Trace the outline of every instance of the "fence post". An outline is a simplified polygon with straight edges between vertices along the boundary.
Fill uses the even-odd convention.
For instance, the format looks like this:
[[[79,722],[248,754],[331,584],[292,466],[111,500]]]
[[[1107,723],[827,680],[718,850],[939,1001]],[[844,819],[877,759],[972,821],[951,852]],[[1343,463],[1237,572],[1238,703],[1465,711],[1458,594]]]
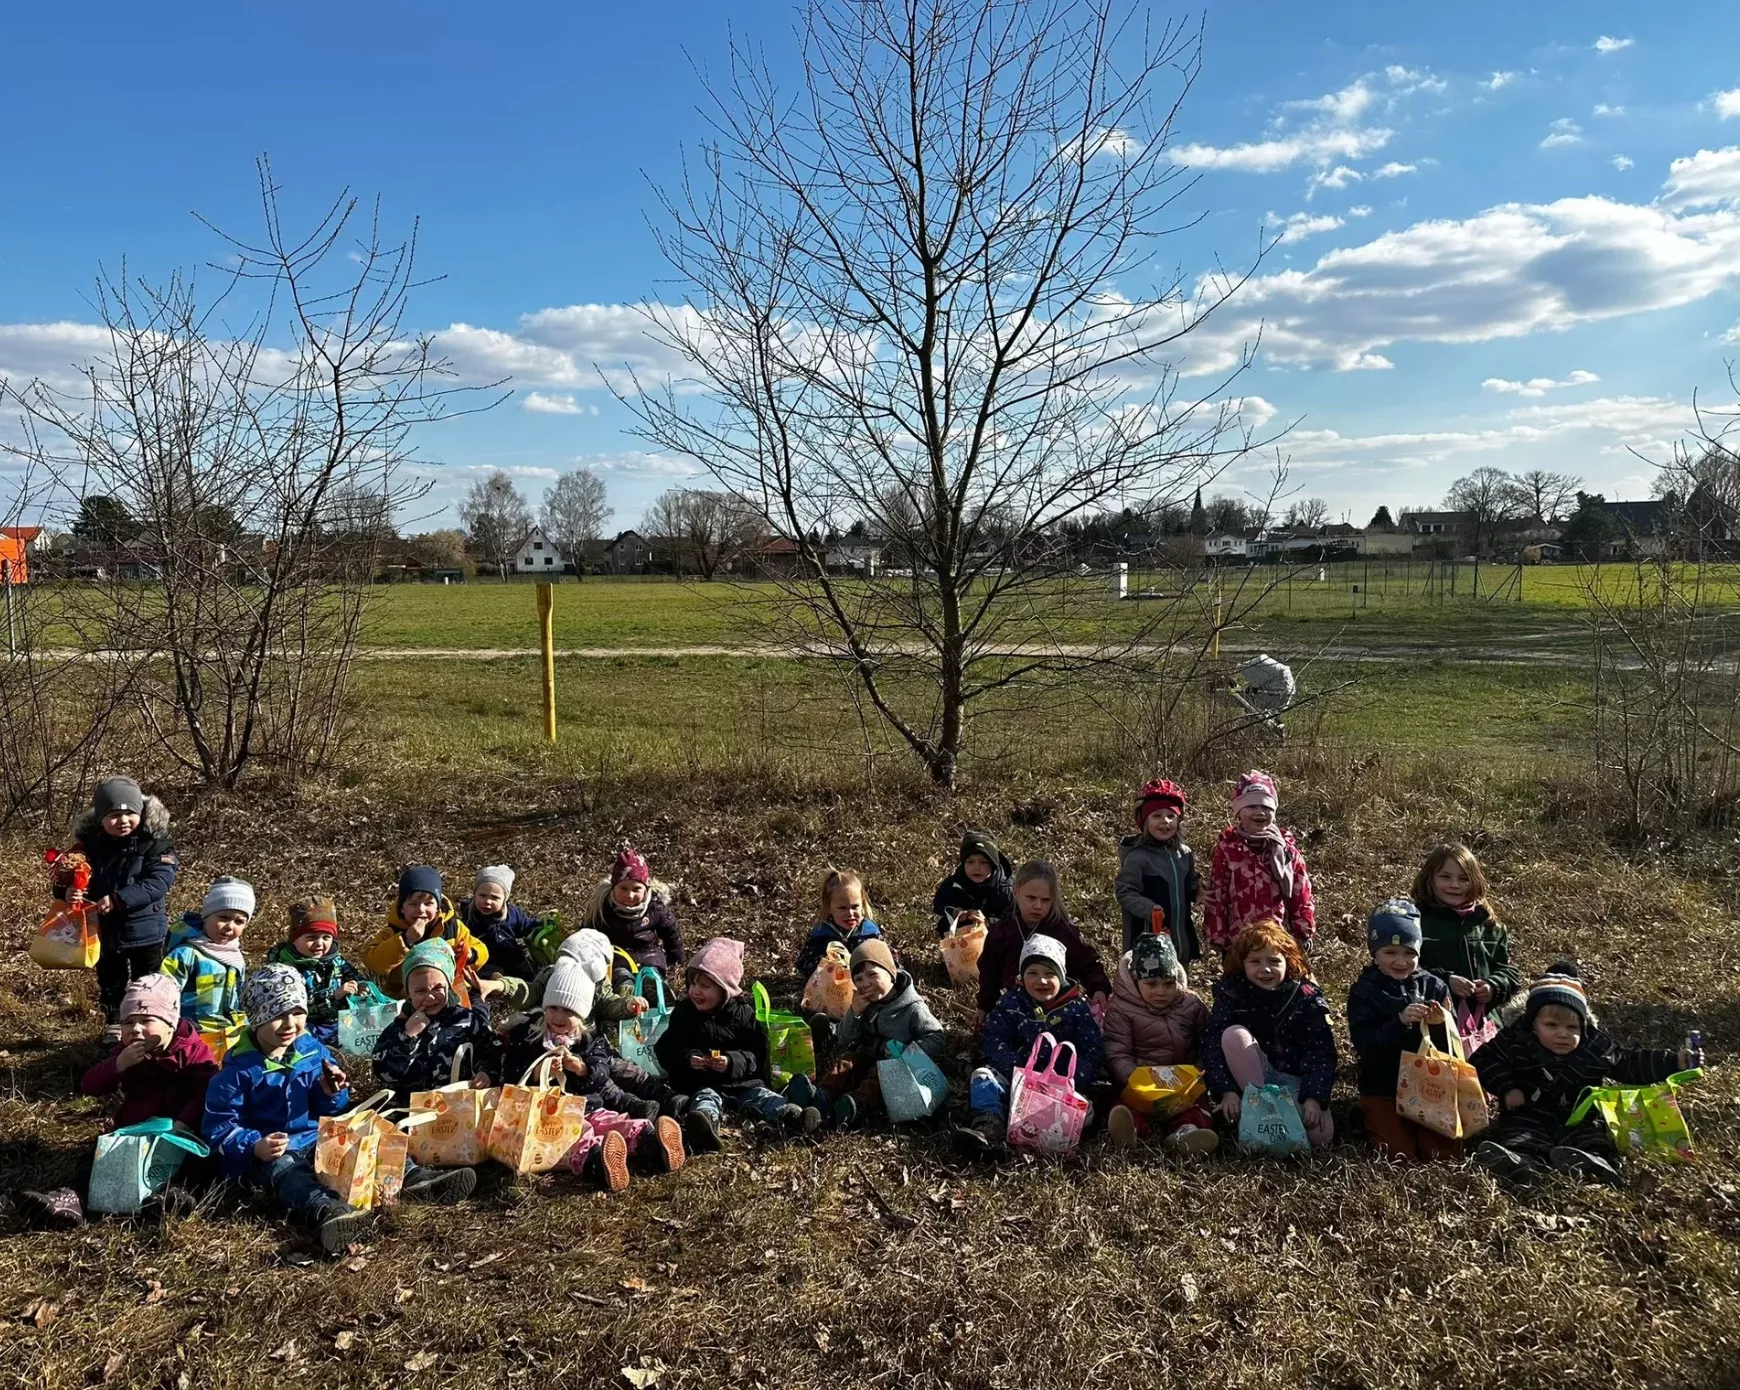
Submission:
[[[542,653],[542,677],[545,733],[546,741],[553,744],[557,741],[553,628],[553,585],[547,582],[539,582],[536,587],[536,599],[539,618]]]

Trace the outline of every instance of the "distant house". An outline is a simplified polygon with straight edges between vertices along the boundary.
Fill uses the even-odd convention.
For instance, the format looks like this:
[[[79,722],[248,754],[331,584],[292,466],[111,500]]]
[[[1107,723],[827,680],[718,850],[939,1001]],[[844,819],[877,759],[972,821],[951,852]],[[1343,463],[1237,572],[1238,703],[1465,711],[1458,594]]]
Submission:
[[[1209,560],[1242,560],[1248,558],[1250,542],[1259,534],[1253,531],[1217,531],[1204,537],[1204,553]]]
[[[654,548],[651,542],[631,528],[620,533],[603,547],[602,558],[604,568],[611,574],[640,574],[649,572],[654,558]]]
[[[29,559],[31,547],[41,533],[38,527],[0,527],[0,583],[22,585],[30,583]]]
[[[1468,530],[1469,517],[1467,513],[1454,511],[1446,512],[1421,511],[1403,514],[1403,526],[1415,535],[1443,537],[1452,540]]]
[[[873,578],[882,564],[885,544],[869,537],[848,535],[829,545],[826,551],[826,563],[829,568],[863,574]]]
[[[535,574],[548,577],[559,577],[566,569],[567,561],[554,542],[547,537],[542,527],[534,526],[516,553],[513,562],[514,572],[521,574]]]
[[[1673,537],[1678,505],[1662,500],[1601,502],[1601,509],[1619,523],[1624,539],[1609,549],[1645,556],[1659,556],[1666,551]]]

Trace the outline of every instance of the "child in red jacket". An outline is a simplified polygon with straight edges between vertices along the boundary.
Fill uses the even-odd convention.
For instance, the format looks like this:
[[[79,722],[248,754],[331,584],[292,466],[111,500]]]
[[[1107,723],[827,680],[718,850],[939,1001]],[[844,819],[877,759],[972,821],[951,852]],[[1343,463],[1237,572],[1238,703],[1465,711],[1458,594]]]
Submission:
[[[1308,946],[1316,934],[1314,904],[1308,870],[1291,833],[1277,825],[1278,795],[1275,781],[1268,773],[1253,770],[1238,777],[1233,794],[1234,822],[1222,831],[1216,844],[1203,909],[1204,936],[1210,946],[1225,952],[1244,926],[1258,921],[1277,920],[1301,946]]]
[[[158,973],[138,976],[125,988],[118,1016],[118,1039],[106,1054],[84,1074],[80,1087],[86,1096],[100,1097],[120,1093],[121,1101],[114,1128],[123,1128],[160,1117],[171,1119],[197,1133],[201,1124],[207,1086],[219,1068],[193,1020],[181,1017],[179,985],[172,977]],[[84,1218],[79,1192],[87,1187],[94,1153],[80,1163],[74,1185],[48,1191],[20,1193],[20,1202],[27,1214],[41,1224],[77,1226]]]

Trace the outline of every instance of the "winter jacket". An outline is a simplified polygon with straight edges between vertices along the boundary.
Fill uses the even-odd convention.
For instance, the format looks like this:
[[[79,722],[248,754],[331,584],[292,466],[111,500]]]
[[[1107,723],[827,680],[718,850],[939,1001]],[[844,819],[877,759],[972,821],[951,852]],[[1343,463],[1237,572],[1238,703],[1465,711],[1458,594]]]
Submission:
[[[947,1042],[943,1028],[918,992],[910,974],[903,970],[897,973],[893,987],[883,999],[866,1007],[862,1013],[848,1011],[835,1028],[835,1041],[840,1052],[860,1055],[879,1060],[886,1056],[888,1042],[899,1042],[905,1047],[919,1047],[941,1066]]]
[[[336,951],[322,957],[306,957],[297,953],[289,941],[277,943],[267,953],[266,962],[287,965],[301,973],[309,999],[309,1027],[334,1025],[346,998],[338,991],[346,983],[361,985],[366,983],[365,975]]]
[[[1492,997],[1485,1007],[1488,1014],[1497,1012],[1523,985],[1522,972],[1510,962],[1507,931],[1484,904],[1477,904],[1466,914],[1433,901],[1419,903],[1423,936],[1420,958],[1420,967],[1448,983],[1452,974],[1491,985]]]
[[[487,1004],[481,1000],[470,1010],[451,1002],[413,1038],[404,1027],[414,1011],[407,1005],[379,1037],[373,1051],[373,1072],[380,1085],[393,1088],[395,1105],[408,1105],[410,1093],[435,1089],[453,1082],[453,1063],[461,1047],[470,1044],[468,1064],[461,1064],[458,1080],[466,1080],[482,1072],[499,1082],[502,1077],[499,1046],[492,1030]]]
[[[1316,934],[1314,902],[1307,867],[1290,831],[1282,831],[1285,852],[1292,865],[1293,895],[1284,899],[1265,852],[1248,842],[1235,825],[1223,829],[1213,853],[1209,886],[1203,898],[1203,935],[1210,946],[1224,951],[1246,924],[1265,918],[1278,918],[1293,937],[1308,945]]]
[[[829,919],[818,922],[812,928],[797,958],[796,971],[800,980],[807,981],[825,957],[829,946],[836,944],[843,946],[849,957],[865,940],[882,937],[880,926],[866,917],[850,935],[844,932]]]
[[[176,876],[177,856],[170,835],[170,818],[166,806],[154,796],[146,796],[140,823],[130,836],[118,840],[103,830],[100,819],[88,811],[75,825],[73,850],[84,854],[92,869],[85,897],[90,904],[111,896],[117,905],[98,919],[99,938],[106,949],[127,949],[165,942],[169,929],[165,903]],[[64,900],[67,889],[57,885],[54,896]]]
[[[1138,1066],[1174,1066],[1197,1064],[1203,1031],[1209,1018],[1209,1008],[1195,992],[1182,988],[1172,1003],[1159,1009],[1144,1000],[1126,959],[1120,962],[1103,1025],[1107,1063],[1112,1079],[1124,1086]]]
[[[240,1177],[254,1158],[253,1145],[265,1135],[281,1131],[289,1136],[289,1153],[309,1150],[317,1142],[319,1118],[339,1113],[350,1105],[348,1088],[329,1096],[321,1085],[324,1064],[335,1061],[328,1049],[306,1032],[298,1036],[281,1059],[267,1059],[249,1033],[227,1052],[223,1066],[207,1088],[202,1126],[204,1137],[216,1149],[226,1176]]]
[[[1614,1082],[1628,1087],[1659,1083],[1680,1069],[1677,1051],[1623,1048],[1594,1026],[1585,1025],[1580,1047],[1564,1058],[1549,1052],[1535,1037],[1531,1023],[1525,1016],[1509,1024],[1477,1051],[1472,1061],[1486,1090],[1499,1099],[1502,1115],[1531,1112],[1557,1126],[1564,1125],[1586,1088]],[[1503,1109],[1504,1096],[1513,1089],[1522,1091],[1526,1101],[1520,1112]]]
[[[1353,1047],[1357,1055],[1359,1093],[1363,1096],[1394,1097],[1403,1053],[1418,1050],[1424,1040],[1419,1025],[1403,1026],[1398,1017],[1408,1005],[1425,1002],[1444,1005],[1448,1014],[1451,1000],[1444,981],[1420,969],[1407,979],[1398,981],[1386,975],[1375,964],[1367,967],[1351,987],[1348,998],[1347,1024]],[[1444,1025],[1432,1025],[1433,1039],[1440,1047],[1449,1047]]]
[[[244,971],[210,953],[202,922],[197,913],[187,913],[169,941],[170,950],[160,966],[161,972],[176,980],[181,988],[181,1016],[206,1029],[244,1024],[246,1020],[240,997],[245,975]]]
[[[767,1067],[767,1038],[748,995],[727,999],[720,1007],[704,1014],[686,997],[674,1006],[666,1029],[655,1044],[655,1053],[674,1092],[692,1096],[703,1088],[729,1094],[762,1084]],[[729,1063],[724,1073],[692,1068],[688,1060],[693,1053],[706,1054],[719,1051]]]
[[[615,906],[609,881],[604,879],[595,887],[592,904],[582,925],[600,930],[613,945],[633,959],[637,967],[650,966],[665,974],[681,973],[687,958],[681,932],[670,904],[668,888],[656,882],[649,885],[649,895],[646,912],[638,918],[621,913]]]
[[[476,910],[471,899],[460,901],[457,911],[458,919],[484,947],[487,953],[488,969],[483,973],[490,978],[507,976],[529,981],[538,968],[527,952],[525,942],[544,925],[543,919],[534,917],[510,901],[500,916],[486,917]]]
[[[1336,1065],[1336,1045],[1330,1028],[1328,1004],[1320,990],[1311,981],[1287,981],[1274,990],[1264,990],[1242,977],[1223,977],[1214,986],[1215,1001],[1205,1028],[1202,1050],[1205,1079],[1211,1099],[1241,1091],[1227,1067],[1222,1042],[1223,1031],[1238,1025],[1248,1029],[1275,1071],[1300,1078],[1300,1099],[1315,1099],[1321,1106],[1329,1103]]]
[[[1012,914],[990,926],[980,957],[977,1007],[987,1013],[998,1004],[1005,992],[1019,984],[1021,952],[1029,935],[1040,931],[1062,942],[1066,949],[1066,968],[1069,979],[1079,984],[1088,996],[1111,993],[1111,984],[1097,950],[1084,939],[1079,929],[1066,918],[1059,916],[1029,932],[1018,915]]]
[[[408,951],[403,935],[405,925],[395,901],[388,909],[386,924],[364,951],[363,964],[379,988],[393,998],[403,999],[407,994],[401,965]],[[441,936],[449,942],[461,967],[468,964],[481,971],[490,959],[488,947],[461,922],[451,902],[443,895],[439,901],[437,918],[428,931],[427,936]]]
[[[1136,936],[1150,931],[1153,908],[1161,907],[1180,962],[1187,966],[1202,954],[1191,914],[1200,889],[1194,853],[1179,835],[1168,841],[1155,841],[1144,833],[1124,837],[1120,842],[1120,865],[1114,884],[1115,894],[1123,911],[1126,950]]]
[[[982,883],[975,883],[966,875],[964,854],[954,873],[939,884],[932,899],[936,932],[939,937],[949,934],[951,914],[972,910],[982,913],[987,925],[1016,914],[1012,885],[1013,867],[1007,856],[1000,853],[991,875]]]
[[[1038,1003],[1021,987],[1007,989],[987,1017],[981,1038],[988,1066],[1007,1081],[1030,1057],[1035,1043],[1041,1034],[1050,1033],[1058,1043],[1071,1042],[1076,1050],[1075,1088],[1083,1092],[1097,1079],[1104,1065],[1104,1043],[1101,1029],[1092,1012],[1087,995],[1078,984],[1068,980],[1058,997],[1045,1006]],[[1048,1057],[1042,1056],[1041,1062],[1049,1065]]]
[[[195,1130],[200,1129],[208,1085],[218,1072],[217,1063],[192,1020],[181,1018],[166,1050],[160,1054],[147,1057],[123,1072],[116,1068],[122,1045],[116,1044],[82,1076],[81,1089],[86,1096],[108,1096],[119,1090],[122,1098],[115,1125],[121,1128],[159,1117],[173,1119]]]
[[[587,1076],[579,1077],[565,1071],[558,1072],[568,1093],[596,1097],[602,1091],[613,1089],[611,1081],[612,1048],[603,1030],[588,1030],[569,1050],[587,1064]],[[527,1018],[504,1035],[502,1042],[504,1057],[502,1074],[509,1082],[516,1082],[548,1053],[544,1040],[541,1014]]]

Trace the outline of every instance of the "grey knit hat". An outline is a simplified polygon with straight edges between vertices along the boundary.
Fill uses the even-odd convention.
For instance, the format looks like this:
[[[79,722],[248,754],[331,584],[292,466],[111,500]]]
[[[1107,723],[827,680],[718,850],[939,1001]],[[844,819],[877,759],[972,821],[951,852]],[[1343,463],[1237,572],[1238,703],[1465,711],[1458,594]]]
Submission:
[[[203,901],[200,914],[203,920],[223,911],[240,911],[251,919],[256,913],[256,895],[252,886],[239,878],[224,876],[214,880]]]
[[[113,777],[104,780],[97,785],[93,797],[93,809],[96,816],[100,819],[118,811],[128,811],[142,815],[144,807],[144,796],[141,788],[135,780],[127,777]]]

